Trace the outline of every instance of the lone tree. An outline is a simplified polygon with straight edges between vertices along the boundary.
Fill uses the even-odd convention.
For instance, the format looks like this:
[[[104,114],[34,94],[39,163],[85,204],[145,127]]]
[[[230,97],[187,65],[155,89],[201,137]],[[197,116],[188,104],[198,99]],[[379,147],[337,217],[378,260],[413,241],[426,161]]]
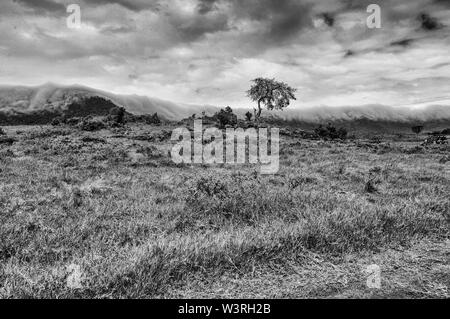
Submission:
[[[417,125],[419,126],[414,126],[411,128],[414,133],[418,135],[419,134],[423,131],[424,127],[425,126]]]
[[[269,110],[278,109],[276,110],[281,110],[289,106],[291,100],[296,100],[294,93],[297,91],[284,82],[279,82],[274,79],[262,78],[257,78],[252,81],[254,83],[250,89],[247,93],[250,98],[254,101],[258,103],[258,108],[255,112],[255,119],[258,120],[260,118],[263,106],[264,106]]]

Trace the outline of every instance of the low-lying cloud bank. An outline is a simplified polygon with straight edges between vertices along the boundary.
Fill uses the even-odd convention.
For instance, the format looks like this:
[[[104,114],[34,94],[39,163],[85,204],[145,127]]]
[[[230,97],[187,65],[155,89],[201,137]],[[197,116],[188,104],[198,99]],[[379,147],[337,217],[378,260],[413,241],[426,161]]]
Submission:
[[[322,106],[271,112],[274,116],[289,120],[296,120],[315,123],[320,123],[328,121],[350,121],[364,119],[376,121],[411,122],[422,122],[440,120],[450,120],[450,106],[438,105],[427,106],[422,108],[396,107],[380,105],[366,105],[357,107],[353,106],[333,107]],[[269,111],[264,114],[269,114]]]
[[[117,105],[125,108],[130,112],[136,114],[149,114],[158,113],[159,116],[168,120],[180,120],[193,115],[201,116],[203,112],[211,116],[220,109],[219,107],[189,104],[182,104],[145,96],[131,95],[118,95],[82,86],[62,86],[50,83],[37,87],[9,86],[0,87],[0,112],[34,112],[42,110],[63,109],[74,101],[86,97],[99,96],[110,100]],[[351,121],[365,119],[375,121],[410,122],[445,121],[450,120],[450,105],[434,105],[419,107],[397,107],[381,105],[366,105],[362,106],[326,106],[291,108],[281,111],[270,111],[264,110],[263,117],[274,117],[287,120],[294,120],[313,123],[321,123],[329,121]],[[233,108],[236,114],[244,119],[245,113],[249,111],[253,113],[253,109]]]

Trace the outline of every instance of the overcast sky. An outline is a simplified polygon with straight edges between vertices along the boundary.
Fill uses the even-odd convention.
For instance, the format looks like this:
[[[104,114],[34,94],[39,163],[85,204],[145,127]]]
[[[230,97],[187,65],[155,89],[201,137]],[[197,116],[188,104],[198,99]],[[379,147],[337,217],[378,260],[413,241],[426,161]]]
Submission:
[[[117,93],[147,95],[177,102],[242,107],[252,105],[245,95],[251,79],[259,76],[274,77],[298,88],[298,100],[294,106],[335,106],[381,104],[395,106],[399,105],[450,104],[450,0],[242,0],[85,0],[0,0],[0,83],[34,85],[50,82],[65,84],[80,84]],[[66,5],[77,2],[81,8],[83,26],[79,29],[69,29],[66,25]],[[370,29],[366,26],[367,6],[371,3],[378,3],[382,10],[382,29]]]

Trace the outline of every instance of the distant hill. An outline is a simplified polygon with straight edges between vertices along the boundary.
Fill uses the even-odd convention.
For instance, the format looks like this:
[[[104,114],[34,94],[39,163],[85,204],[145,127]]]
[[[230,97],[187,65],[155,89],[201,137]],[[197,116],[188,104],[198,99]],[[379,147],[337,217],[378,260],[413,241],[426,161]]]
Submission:
[[[32,87],[20,86],[0,86],[0,125],[27,124],[46,124],[54,117],[62,115],[75,116],[98,115],[107,114],[110,109],[117,106],[123,107],[129,112],[137,115],[158,113],[159,118],[170,120],[179,120],[189,117],[193,114],[201,115],[203,110],[209,115],[214,114],[219,108],[208,106],[175,103],[150,97],[134,95],[119,95],[78,85],[64,86],[48,83],[41,86]],[[357,130],[387,132],[402,132],[409,131],[412,125],[424,125],[426,130],[442,129],[450,127],[450,106],[437,105],[424,108],[412,109],[379,105],[366,105],[357,107],[315,107],[297,109],[291,108],[284,111],[263,112],[263,116],[273,123],[281,123],[309,129],[328,122],[334,123],[352,130]],[[235,113],[242,118],[249,109],[234,109]]]
[[[97,114],[101,111],[106,111],[110,108],[116,106],[122,106],[129,112],[137,115],[158,113],[161,118],[172,120],[176,120],[190,116],[194,113],[200,113],[205,107],[186,104],[178,104],[154,98],[134,95],[127,96],[117,95],[111,93],[77,85],[71,86],[60,86],[49,83],[44,85],[35,87],[15,86],[0,86],[0,124],[11,124],[11,121],[22,120],[27,124],[39,123],[57,114],[66,114],[68,111],[72,116],[80,115],[84,115],[88,113]],[[111,102],[109,106],[102,102],[99,104],[94,102],[102,101],[100,99],[105,99]],[[79,112],[77,113],[75,108],[80,108]]]

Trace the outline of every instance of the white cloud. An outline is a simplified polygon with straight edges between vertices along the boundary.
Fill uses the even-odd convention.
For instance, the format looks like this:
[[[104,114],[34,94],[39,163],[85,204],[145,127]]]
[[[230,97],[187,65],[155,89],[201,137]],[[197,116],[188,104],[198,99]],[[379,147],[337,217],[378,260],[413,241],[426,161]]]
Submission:
[[[447,26],[438,30],[422,30],[417,16],[422,12],[429,14],[445,25],[450,23],[450,11],[446,3],[429,0],[380,1],[383,12],[383,29],[369,31],[365,26],[366,12],[363,1],[358,4],[337,0],[330,1],[262,0],[265,8],[252,6],[254,0],[243,3],[236,0],[203,1],[203,7],[198,0],[140,1],[119,0],[115,1],[81,1],[83,27],[79,30],[69,30],[65,24],[66,13],[56,4],[68,2],[47,0],[43,2],[26,0],[14,3],[8,1],[0,3],[0,82],[7,84],[38,84],[49,81],[66,84],[77,83],[124,94],[142,94],[180,102],[240,106],[251,104],[244,95],[252,78],[259,76],[274,77],[287,82],[299,89],[297,106],[384,104],[397,105],[442,99],[448,89],[450,61],[450,38]],[[318,15],[326,13],[333,17],[332,22],[325,23]]]

